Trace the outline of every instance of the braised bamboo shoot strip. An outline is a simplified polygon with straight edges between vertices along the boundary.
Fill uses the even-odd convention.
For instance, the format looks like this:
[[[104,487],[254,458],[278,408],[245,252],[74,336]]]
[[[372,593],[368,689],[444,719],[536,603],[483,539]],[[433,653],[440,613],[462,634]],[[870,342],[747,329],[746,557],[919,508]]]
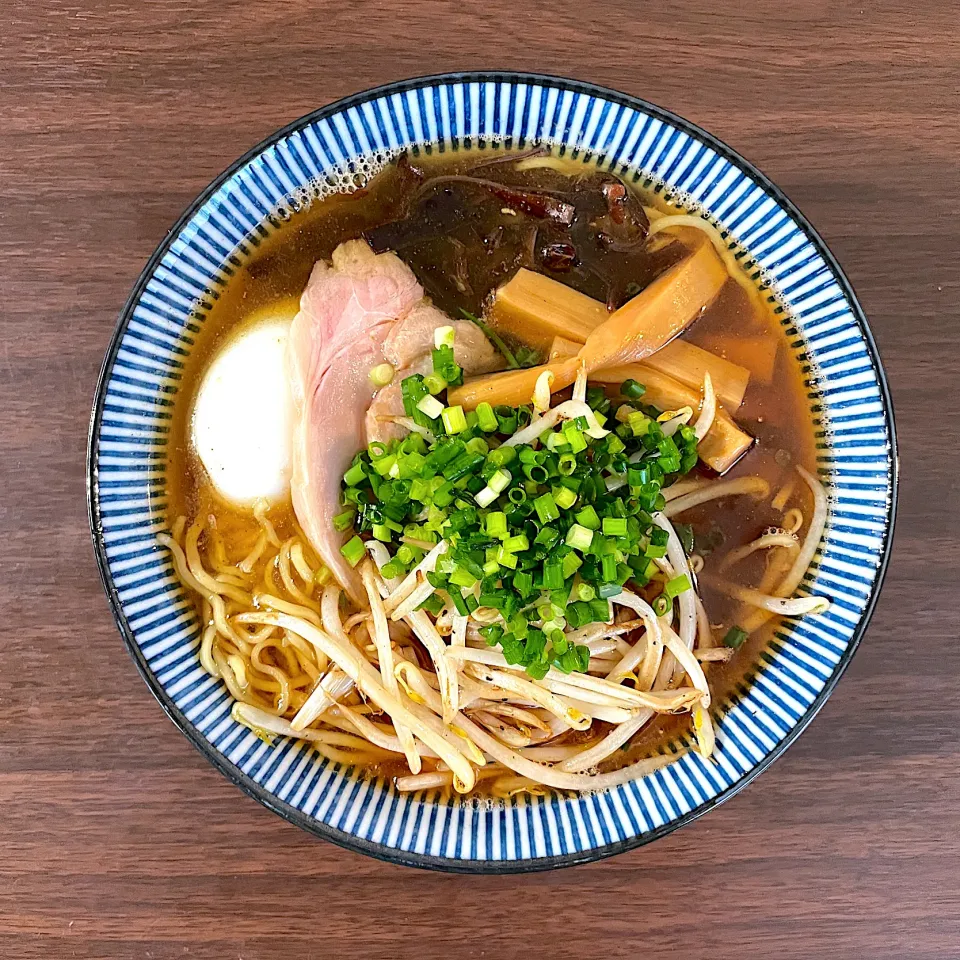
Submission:
[[[547,370],[554,374],[553,390],[559,390],[573,383],[582,363],[589,374],[598,369],[638,361],[650,356],[684,330],[716,296],[726,279],[723,265],[709,244],[704,243],[683,261],[668,270],[591,332],[576,358],[546,366],[477,378],[448,391],[448,403],[472,410],[483,400],[495,405],[507,404],[515,406],[528,401],[540,375]]]
[[[491,309],[491,321],[494,326],[543,351],[549,351],[549,360],[563,360],[576,355],[594,329],[609,318],[605,305],[549,277],[521,268],[508,283],[498,288]],[[677,380],[692,389],[699,390],[707,373],[711,376],[719,401],[732,413],[740,407],[750,378],[750,370],[682,339],[677,339],[666,344],[640,364]]]

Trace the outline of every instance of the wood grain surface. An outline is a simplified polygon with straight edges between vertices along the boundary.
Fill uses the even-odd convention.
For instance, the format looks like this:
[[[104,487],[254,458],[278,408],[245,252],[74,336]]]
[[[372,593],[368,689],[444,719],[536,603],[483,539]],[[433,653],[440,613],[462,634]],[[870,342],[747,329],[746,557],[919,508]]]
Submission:
[[[0,958],[172,958],[461,960],[465,958],[665,958],[955,960],[960,954],[960,698],[957,694],[960,572],[960,322],[959,5],[949,0],[861,3],[817,0],[640,4],[626,0],[379,0],[372,2],[157,0],[0,0],[0,624]],[[548,874],[502,878],[450,877],[388,866],[313,839],[262,808],[214,771],[162,715],[125,652],[98,582],[85,516],[83,452],[96,375],[126,293],[168,226],[216,173],[275,128],[340,96],[390,80],[442,70],[493,67],[553,71],[642,95],[703,125],[760,166],[803,209],[843,263],[871,319],[897,403],[903,477],[895,554],[872,625],[851,668],[811,728],[768,773],[730,802],[667,839],[607,862]]]

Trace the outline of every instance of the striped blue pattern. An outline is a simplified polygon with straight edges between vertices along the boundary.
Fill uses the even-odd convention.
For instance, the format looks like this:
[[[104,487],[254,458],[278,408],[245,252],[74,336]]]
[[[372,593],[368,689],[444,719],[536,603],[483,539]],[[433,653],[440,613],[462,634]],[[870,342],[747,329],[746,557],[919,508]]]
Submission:
[[[122,627],[145,677],[185,732],[246,789],[302,825],[359,849],[409,862],[468,869],[509,869],[590,859],[648,839],[690,816],[742,782],[800,727],[842,668],[873,602],[888,545],[894,493],[892,423],[875,354],[847,286],[824,250],[774,189],[721,145],[653,107],[583,85],[506,75],[426,80],[375,91],[307,117],[260,148],[208,191],[150,263],[126,309],[101,382],[91,439],[91,510],[104,576]],[[455,150],[487,148],[492,140],[518,146],[541,140],[560,146],[572,155],[643,178],[715,219],[750,268],[763,274],[783,303],[782,323],[811,371],[810,403],[820,436],[819,469],[832,497],[828,530],[805,587],[836,600],[829,613],[784,626],[748,692],[730,705],[718,727],[715,763],[691,755],[643,780],[595,795],[572,798],[520,799],[497,806],[425,795],[399,796],[391,786],[324,761],[298,741],[268,746],[232,720],[226,689],[201,671],[196,654],[199,638],[195,614],[154,536],[164,527],[165,446],[183,362],[199,335],[205,313],[242,259],[319,185],[415,144]]]

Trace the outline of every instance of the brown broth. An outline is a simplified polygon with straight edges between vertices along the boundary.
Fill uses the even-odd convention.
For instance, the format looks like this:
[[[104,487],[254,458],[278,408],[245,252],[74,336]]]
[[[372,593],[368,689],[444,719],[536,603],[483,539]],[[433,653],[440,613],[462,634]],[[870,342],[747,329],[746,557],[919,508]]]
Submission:
[[[315,261],[328,256],[342,242],[391,223],[422,212],[409,200],[420,186],[392,164],[355,194],[331,196],[296,214],[256,246],[200,320],[202,329],[185,367],[175,409],[167,474],[169,517],[214,514],[226,545],[252,542],[259,528],[248,512],[224,505],[214,492],[189,444],[190,415],[202,372],[222,343],[234,334],[254,311],[300,295]],[[535,267],[589,295],[603,299],[613,285],[621,300],[645,285],[684,254],[680,243],[671,243],[652,255],[644,252],[587,251],[577,269],[551,272],[531,249],[528,219],[508,213],[471,189],[448,198],[442,189],[433,230],[410,229],[416,239],[396,251],[410,266],[434,301],[454,317],[463,309],[479,314],[487,295],[522,265]],[[743,347],[756,337],[779,343],[772,381],[752,379],[735,420],[758,441],[727,476],[758,475],[769,481],[772,492],[796,478],[794,463],[815,472],[814,428],[803,367],[784,331],[790,318],[766,290],[761,310],[732,279],[684,338],[749,366]],[[686,512],[681,520],[693,524],[700,544],[709,535],[723,541],[706,560],[712,566],[729,550],[747,543],[783,520],[767,503],[740,496],[713,502]],[[730,662],[708,667],[716,711],[746,686],[776,627],[776,619],[755,634]],[[615,766],[686,739],[691,719],[687,716],[662,716],[648,726],[610,766]],[[516,174],[495,163],[482,174],[525,189],[569,189],[570,179],[556,170],[539,170]],[[414,161],[428,179],[460,173],[491,156],[472,152],[418,156]],[[728,628],[736,605],[707,587],[701,592],[712,624]],[[762,559],[755,555],[736,568],[743,583],[756,584],[762,572]],[[657,192],[632,187],[645,206],[676,214]],[[290,503],[274,506],[270,518],[285,531],[295,527]],[[794,498],[809,519],[810,497],[798,482]],[[378,768],[384,776],[403,772],[403,762]],[[455,263],[460,244],[466,249],[467,267]],[[485,230],[499,237],[493,250]]]

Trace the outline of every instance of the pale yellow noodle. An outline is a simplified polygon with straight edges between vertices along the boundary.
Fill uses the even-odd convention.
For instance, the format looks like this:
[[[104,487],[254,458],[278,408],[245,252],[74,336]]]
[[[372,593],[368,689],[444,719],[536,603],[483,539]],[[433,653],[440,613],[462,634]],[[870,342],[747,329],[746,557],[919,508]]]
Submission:
[[[235,571],[221,571],[215,574],[215,579],[220,583],[235,586],[241,589],[245,589],[248,585],[248,580],[244,575]]]
[[[279,548],[281,544],[280,540],[271,521],[267,518],[267,513],[269,509],[269,504],[263,500],[259,500],[254,507],[253,515],[263,529],[270,543],[274,546]]]
[[[219,573],[231,572],[236,574],[236,569],[229,561],[223,541],[216,526],[216,519],[212,514],[207,517],[208,527],[206,532],[207,542],[207,555],[213,567]]]
[[[230,597],[242,604],[251,604],[251,598],[249,593],[231,585],[220,583],[204,569],[200,556],[198,544],[199,537],[202,531],[202,525],[196,521],[187,531],[184,544],[184,551],[187,563],[195,580],[204,586],[204,592]]]
[[[267,535],[263,530],[257,538],[253,547],[246,557],[238,564],[239,568],[246,573],[251,573],[256,564],[260,559],[267,547],[269,542]]]
[[[793,492],[795,487],[795,481],[790,480],[780,488],[773,500],[771,502],[771,506],[778,511],[783,511]]]
[[[311,675],[311,679],[315,680],[326,669],[328,662],[326,658],[318,654],[314,648],[296,634],[285,630],[284,637],[284,642],[292,647],[295,655],[299,661],[303,670]]]
[[[282,545],[278,560],[278,567],[283,584],[290,595],[300,604],[307,608],[311,608],[313,603],[312,598],[303,592],[295,583],[292,576],[290,555],[291,541],[288,540]]]
[[[316,626],[321,626],[321,619],[317,612],[310,607],[284,600],[280,597],[273,594],[265,594],[261,593],[253,595],[257,604],[251,603],[251,607],[256,605],[281,612],[304,619]]]
[[[275,712],[273,702],[259,695],[250,686],[240,687],[234,673],[227,660],[219,650],[214,649],[213,655],[222,679],[223,679],[231,695],[235,700]]]
[[[783,519],[783,527],[789,533],[795,534],[802,528],[804,521],[804,515],[800,509],[795,507],[785,511]]]
[[[286,673],[277,667],[263,660],[263,652],[266,647],[275,645],[273,638],[269,638],[256,646],[251,654],[251,662],[263,673],[273,678],[279,686],[280,697],[277,706],[278,712],[282,714],[290,705],[290,681]]]
[[[291,549],[290,556],[293,565],[306,584],[314,584],[316,572],[310,565],[305,558],[302,540],[298,538]]]
[[[210,623],[204,630],[202,637],[199,655],[200,662],[203,667],[212,677],[220,677],[219,669],[213,657],[213,647],[217,634],[216,624]]]

